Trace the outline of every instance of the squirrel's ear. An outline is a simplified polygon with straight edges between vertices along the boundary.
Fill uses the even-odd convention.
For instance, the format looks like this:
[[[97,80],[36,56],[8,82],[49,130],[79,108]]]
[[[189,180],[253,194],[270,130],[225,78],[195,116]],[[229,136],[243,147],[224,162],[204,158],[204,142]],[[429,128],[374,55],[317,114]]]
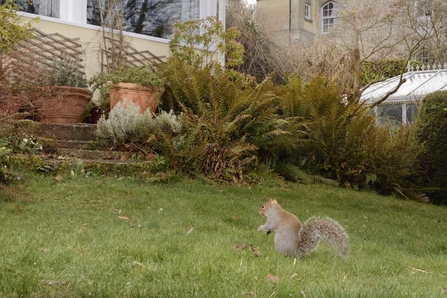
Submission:
[[[273,202],[277,203],[277,200],[275,199],[274,198]]]

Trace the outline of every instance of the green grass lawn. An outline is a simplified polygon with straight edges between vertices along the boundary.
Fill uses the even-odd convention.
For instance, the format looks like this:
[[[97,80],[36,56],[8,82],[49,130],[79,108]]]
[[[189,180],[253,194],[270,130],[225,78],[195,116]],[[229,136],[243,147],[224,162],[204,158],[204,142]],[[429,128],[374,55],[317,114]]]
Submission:
[[[239,187],[205,185],[201,182],[182,179],[165,184],[152,184],[131,178],[88,177],[79,173],[73,176],[67,175],[59,182],[52,177],[34,176],[26,180],[24,189],[32,198],[10,202],[0,200],[0,297],[296,297],[447,297],[447,208],[441,207],[322,185],[303,185]],[[273,235],[257,232],[258,226],[266,222],[257,212],[258,207],[270,198],[276,198],[283,208],[295,214],[303,221],[314,215],[330,216],[340,222],[345,228],[351,238],[351,255],[344,260],[328,244],[323,243],[302,260],[278,255],[273,246]]]

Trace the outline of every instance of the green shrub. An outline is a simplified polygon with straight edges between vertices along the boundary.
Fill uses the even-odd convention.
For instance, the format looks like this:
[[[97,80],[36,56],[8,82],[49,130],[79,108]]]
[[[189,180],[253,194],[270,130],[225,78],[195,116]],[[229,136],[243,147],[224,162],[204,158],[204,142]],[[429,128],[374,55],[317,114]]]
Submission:
[[[129,106],[125,106],[121,103],[120,103],[109,113],[109,118],[101,117],[97,124],[96,134],[100,143],[106,146],[109,145],[115,146],[130,145],[146,154],[155,151],[163,154],[163,150],[157,150],[163,146],[154,146],[150,145],[150,141],[156,137],[154,136],[161,133],[166,134],[179,134],[182,128],[181,117],[175,115],[171,112],[160,111],[160,113],[153,115],[148,109],[144,114],[140,114],[138,108],[134,103],[130,103]]]
[[[276,97],[273,93],[273,84],[268,79],[259,85],[248,77],[237,72],[225,70],[215,58],[225,52],[229,66],[239,66],[243,49],[234,39],[238,34],[234,29],[223,31],[222,25],[213,19],[209,19],[177,25],[178,30],[170,45],[172,56],[163,67],[166,84],[166,91],[162,100],[162,110],[172,110],[177,114],[182,113],[181,119],[183,127],[180,135],[160,132],[152,142],[167,158],[172,167],[193,175],[216,181],[228,181],[240,183],[256,179],[253,169],[257,162],[257,151],[270,146],[275,138],[287,133],[283,130],[285,123],[277,113],[279,105]],[[202,53],[191,49],[198,44],[202,44],[205,49],[212,49],[211,53]],[[194,34],[201,28],[206,28],[205,33],[201,35]]]
[[[14,161],[15,159],[20,158],[27,160],[31,163],[35,159],[31,156],[40,154],[43,148],[42,141],[36,137],[32,136],[26,128],[27,125],[22,126],[23,123],[12,121],[7,117],[0,117],[0,184],[14,184],[20,182],[18,178],[17,170],[23,171],[26,167],[17,167]]]
[[[6,156],[11,153],[11,149],[10,149],[5,146],[9,143],[6,140],[0,139],[0,184],[10,184],[13,180],[13,173],[8,169]]]
[[[169,44],[169,47],[173,58],[178,59],[191,66],[198,68],[205,66],[211,66],[215,68],[221,68],[221,61],[216,60],[224,55],[226,60],[225,66],[228,68],[237,67],[243,63],[243,59],[244,47],[235,40],[241,34],[236,28],[232,27],[228,28],[224,28],[223,24],[214,17],[206,17],[208,18],[197,20],[188,20],[182,23],[175,23],[176,28],[174,35]],[[200,48],[204,50],[198,50]]]
[[[15,45],[21,41],[32,37],[32,32],[28,29],[31,29],[34,22],[39,19],[34,19],[28,22],[24,22],[24,19],[17,13],[20,9],[20,6],[13,0],[5,0],[0,5],[0,29],[0,41],[1,39],[0,48],[0,53],[10,52],[13,51]],[[1,57],[0,55],[0,72],[1,70]]]
[[[319,77],[313,79],[306,85],[299,76],[288,80],[286,85],[279,87],[277,92],[281,99],[282,109],[284,114],[295,119],[295,131],[293,141],[296,150],[281,150],[281,165],[284,170],[284,164],[288,163],[287,169],[299,168],[312,174],[336,181],[341,185],[360,189],[371,187],[382,193],[392,192],[394,183],[401,183],[410,174],[412,162],[417,151],[412,147],[407,147],[409,136],[408,128],[393,130],[388,127],[377,127],[375,119],[367,107],[357,102],[344,102],[337,87],[326,79]]]
[[[363,63],[362,68],[362,83],[367,84],[373,81],[378,81],[394,77],[400,75],[402,72],[402,70],[406,70],[407,66],[405,59],[386,59],[376,62],[368,61]],[[420,67],[422,63],[415,61],[410,61],[411,67]]]
[[[163,100],[165,105],[164,109],[172,109],[178,113],[183,112],[182,119],[183,129],[181,134],[173,136],[163,136],[164,140],[157,140],[153,142],[166,144],[162,153],[170,152],[168,158],[173,166],[186,172],[219,181],[230,181],[241,183],[249,179],[250,167],[256,163],[257,149],[269,146],[274,138],[284,133],[282,129],[283,123],[278,114],[278,103],[272,91],[273,85],[269,80],[258,85],[242,75],[233,76],[221,69],[217,69],[210,65],[198,68],[193,65],[184,64],[182,60],[173,57],[167,64],[166,76],[167,86]],[[183,145],[169,149],[172,143]]]
[[[373,130],[371,130],[369,135],[365,136],[365,142],[364,146],[366,155],[365,158],[365,169],[363,170],[364,186],[371,187],[380,193],[385,194],[389,194],[396,190],[396,186],[407,187],[407,178],[412,175],[414,168],[414,163],[418,154],[422,147],[410,141],[411,137],[410,133],[411,131],[409,126],[405,126],[398,128],[393,128],[389,126],[377,127]],[[413,196],[413,199],[420,199]]]
[[[132,101],[129,106],[125,106],[121,102],[110,112],[108,120],[103,115],[100,119],[97,124],[96,134],[100,142],[117,146],[132,142],[139,142],[143,141],[140,134],[141,130],[152,120],[152,113],[148,110],[143,114],[139,114],[139,109]]]
[[[428,95],[423,99],[423,103],[416,122],[413,127],[413,133],[415,142],[423,145],[423,152],[418,156],[416,164],[416,173],[411,181],[424,192],[434,204],[447,204],[447,188],[446,184],[447,178],[447,156],[446,152],[447,144],[447,91],[438,91]]]

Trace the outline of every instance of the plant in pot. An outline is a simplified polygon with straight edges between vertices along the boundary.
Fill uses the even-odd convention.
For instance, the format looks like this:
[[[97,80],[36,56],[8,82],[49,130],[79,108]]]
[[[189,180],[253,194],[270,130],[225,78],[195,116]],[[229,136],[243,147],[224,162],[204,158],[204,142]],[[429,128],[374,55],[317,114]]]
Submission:
[[[126,107],[131,103],[135,104],[139,109],[139,113],[143,114],[148,110],[153,114],[157,108],[158,102],[164,90],[164,82],[159,74],[149,65],[139,66],[137,67],[125,64],[120,66],[109,73],[99,73],[89,80],[89,85],[93,91],[99,90],[98,105],[104,107],[109,106],[111,111],[119,102]]]
[[[42,88],[46,91],[47,96],[41,100],[40,106],[41,122],[52,123],[80,123],[87,114],[86,108],[91,99],[91,93],[87,86],[87,81],[84,72],[80,71],[76,64],[72,61],[63,59],[53,61],[52,65],[42,65],[46,73],[48,74],[47,79],[44,80]]]

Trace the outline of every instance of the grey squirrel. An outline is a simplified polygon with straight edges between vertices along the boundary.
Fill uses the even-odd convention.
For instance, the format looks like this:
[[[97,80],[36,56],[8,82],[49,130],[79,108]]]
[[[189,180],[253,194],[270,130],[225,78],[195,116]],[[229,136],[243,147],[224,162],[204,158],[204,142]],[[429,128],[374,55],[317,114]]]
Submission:
[[[285,210],[274,200],[270,199],[269,201],[261,206],[258,211],[261,216],[266,216],[267,220],[266,224],[260,226],[257,231],[267,231],[267,235],[271,232],[275,232],[275,247],[278,252],[285,255],[294,256],[300,258],[315,248],[321,239],[328,240],[342,256],[347,256],[349,252],[349,237],[339,223],[330,218],[318,218],[314,217],[309,219],[302,225],[298,218],[291,213]]]

